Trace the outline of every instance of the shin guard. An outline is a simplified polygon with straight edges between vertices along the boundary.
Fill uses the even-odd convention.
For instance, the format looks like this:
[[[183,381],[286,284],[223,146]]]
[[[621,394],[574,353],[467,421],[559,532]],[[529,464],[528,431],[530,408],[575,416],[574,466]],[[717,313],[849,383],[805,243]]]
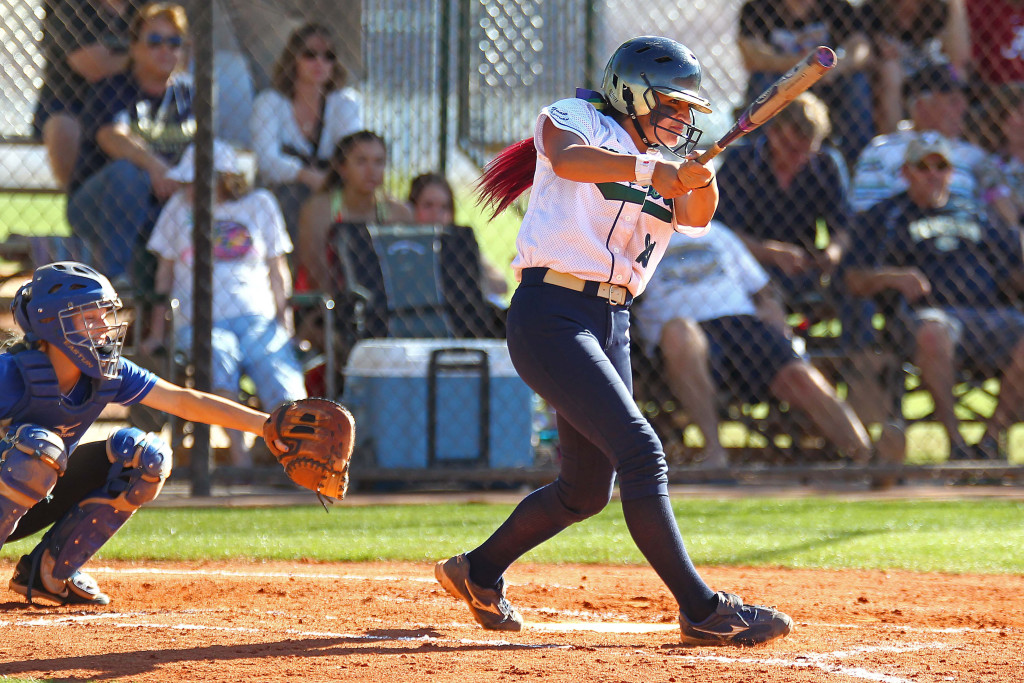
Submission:
[[[112,467],[104,485],[80,502],[50,529],[44,540],[54,559],[53,578],[60,580],[68,579],[93,556],[134,513],[140,506],[156,498],[171,470],[172,458],[171,449],[158,437],[135,428],[126,428],[117,431],[107,439],[107,453]]]

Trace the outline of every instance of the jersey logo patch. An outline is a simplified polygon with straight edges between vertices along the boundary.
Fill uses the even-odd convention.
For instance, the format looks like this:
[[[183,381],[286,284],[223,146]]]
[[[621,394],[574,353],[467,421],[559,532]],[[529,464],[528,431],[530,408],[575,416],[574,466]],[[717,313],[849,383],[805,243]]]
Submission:
[[[650,259],[657,243],[652,241],[650,234],[645,234],[645,247],[635,260],[636,262],[641,264],[645,268],[647,268]]]
[[[611,182],[595,184],[604,199],[611,201],[619,201],[643,206],[640,211],[666,223],[672,223],[672,199],[665,199],[667,207],[648,201],[648,190],[629,185]]]

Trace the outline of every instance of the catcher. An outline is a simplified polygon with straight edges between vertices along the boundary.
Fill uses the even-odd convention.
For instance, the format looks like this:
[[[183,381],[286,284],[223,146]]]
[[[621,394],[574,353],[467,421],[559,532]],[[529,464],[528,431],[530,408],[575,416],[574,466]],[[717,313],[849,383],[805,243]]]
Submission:
[[[132,427],[118,429],[105,440],[80,445],[80,441],[108,403],[131,405],[139,403],[186,419],[264,435],[288,474],[298,483],[325,496],[344,497],[355,424],[345,408],[320,398],[282,405],[270,415],[217,396],[173,385],[120,356],[128,322],[117,320],[121,302],[107,278],[89,266],[74,261],[42,265],[16,293],[11,310],[25,337],[0,354],[0,500],[0,541],[17,540],[49,527],[35,548],[19,560],[9,587],[32,602],[36,599],[60,605],[107,605],[111,600],[81,568],[142,505],[156,498],[171,470],[171,449],[157,436]]]

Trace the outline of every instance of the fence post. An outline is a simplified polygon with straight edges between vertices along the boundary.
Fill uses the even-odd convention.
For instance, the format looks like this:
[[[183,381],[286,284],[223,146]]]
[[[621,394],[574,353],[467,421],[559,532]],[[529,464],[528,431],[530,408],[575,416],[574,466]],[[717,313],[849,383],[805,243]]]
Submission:
[[[195,138],[195,176],[193,240],[194,244],[193,301],[193,342],[192,357],[195,368],[195,387],[202,391],[210,391],[212,384],[212,345],[213,307],[209,304],[213,300],[212,277],[213,264],[212,241],[213,198],[213,140],[214,136],[213,85],[213,3],[196,3],[194,22],[195,99],[193,104],[197,127]],[[209,425],[196,423],[191,460],[192,497],[209,496],[211,491],[210,472],[211,450]]]

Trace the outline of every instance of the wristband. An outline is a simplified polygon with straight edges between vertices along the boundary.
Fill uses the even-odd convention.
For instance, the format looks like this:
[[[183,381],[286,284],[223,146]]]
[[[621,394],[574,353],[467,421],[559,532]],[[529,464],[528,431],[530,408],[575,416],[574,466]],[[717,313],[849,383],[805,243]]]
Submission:
[[[651,185],[655,166],[657,159],[652,156],[644,154],[636,155],[635,172],[635,182],[639,185],[646,187]]]

